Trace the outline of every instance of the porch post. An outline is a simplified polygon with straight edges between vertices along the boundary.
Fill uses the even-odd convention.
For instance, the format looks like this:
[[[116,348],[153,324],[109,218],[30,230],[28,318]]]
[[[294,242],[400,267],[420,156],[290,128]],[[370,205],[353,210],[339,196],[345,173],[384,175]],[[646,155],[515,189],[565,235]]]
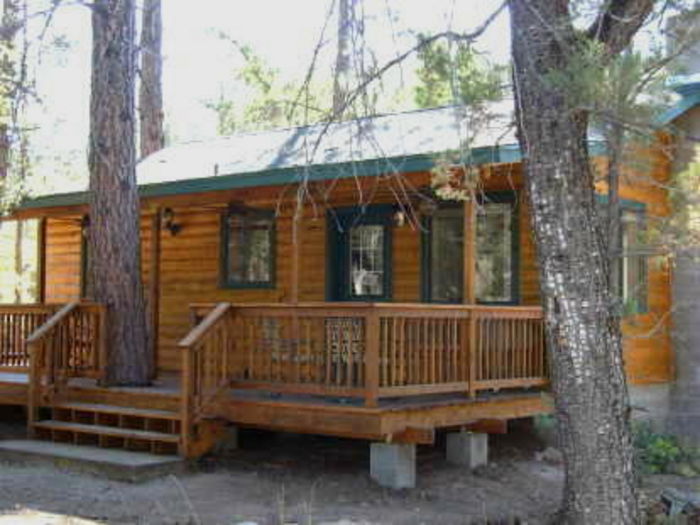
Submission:
[[[44,304],[46,300],[46,233],[47,221],[46,217],[41,217],[38,224],[37,241],[37,302]]]
[[[476,232],[477,224],[476,209],[477,205],[473,197],[464,202],[464,226],[463,283],[464,287],[463,296],[465,304],[472,305],[476,304]],[[466,337],[466,353],[465,358],[467,366],[467,376],[469,395],[474,398],[476,394],[475,384],[476,354],[477,350],[476,331],[476,322],[475,312],[471,310],[465,327]]]
[[[464,242],[463,247],[464,251],[463,258],[463,274],[464,278],[463,285],[463,300],[465,304],[476,304],[476,204],[471,199],[464,202]]]
[[[303,218],[303,203],[296,202],[291,217],[292,224],[291,231],[292,258],[291,265],[291,282],[289,302],[293,304],[298,304],[299,300],[300,262],[300,246],[302,241],[301,230],[301,225]]]
[[[156,207],[151,224],[150,268],[149,297],[149,307],[152,355],[152,376],[155,378],[157,374],[159,334],[159,310],[160,288],[160,278],[161,232],[161,219],[162,211],[161,207]]]

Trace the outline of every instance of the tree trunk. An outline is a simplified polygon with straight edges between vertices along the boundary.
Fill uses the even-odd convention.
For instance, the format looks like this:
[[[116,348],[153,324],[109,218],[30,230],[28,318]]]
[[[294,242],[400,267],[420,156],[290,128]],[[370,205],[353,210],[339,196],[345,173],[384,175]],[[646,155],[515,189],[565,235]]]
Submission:
[[[338,23],[337,50],[335,66],[333,90],[333,115],[336,120],[341,119],[344,108],[349,92],[351,57],[351,42],[354,6],[354,0],[338,0]]]
[[[523,153],[526,185],[532,212],[532,222],[537,248],[553,389],[555,397],[560,443],[565,460],[566,479],[561,515],[557,523],[596,524],[637,524],[639,516],[636,497],[629,420],[628,396],[623,366],[621,332],[609,286],[609,267],[606,246],[596,208],[594,186],[587,148],[587,115],[572,105],[566,87],[548,80],[547,74],[566,69],[577,44],[566,1],[561,0],[510,0],[514,78],[520,145]]]
[[[140,253],[139,203],[135,173],[135,118],[134,95],[135,65],[134,59],[135,13],[133,0],[94,0],[92,14],[93,38],[89,160],[90,182],[89,270],[92,276],[94,299],[107,306],[109,356],[106,383],[113,385],[119,384],[146,385],[150,377],[150,351],[148,343],[145,307],[141,276]]]
[[[142,158],[164,147],[162,81],[162,55],[161,51],[162,41],[161,0],[144,0],[141,34],[141,78],[139,94],[140,129],[140,154]]]
[[[22,244],[24,233],[24,222],[21,220],[16,220],[15,239],[14,248],[15,258],[14,262],[15,268],[15,288],[14,292],[15,296],[15,303],[22,304],[23,280],[24,266]]]

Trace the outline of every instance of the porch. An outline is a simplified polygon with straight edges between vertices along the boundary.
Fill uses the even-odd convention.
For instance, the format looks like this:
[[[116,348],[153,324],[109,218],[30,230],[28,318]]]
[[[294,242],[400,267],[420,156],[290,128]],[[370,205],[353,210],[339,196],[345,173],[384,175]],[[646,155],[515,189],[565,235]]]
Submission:
[[[197,304],[191,306],[192,328],[180,343],[182,364],[180,373],[161,374],[150,388],[105,388],[98,384],[104,373],[108,349],[103,337],[108,312],[95,303],[75,302],[62,307],[35,305],[4,306],[0,310],[0,403],[27,404],[29,435],[52,440],[161,452],[175,452],[188,457],[200,456],[220,438],[222,422],[285,431],[324,434],[381,441],[431,443],[435,428],[466,427],[548,412],[546,360],[541,308],[537,307],[507,307],[454,305],[345,303],[265,304]]]

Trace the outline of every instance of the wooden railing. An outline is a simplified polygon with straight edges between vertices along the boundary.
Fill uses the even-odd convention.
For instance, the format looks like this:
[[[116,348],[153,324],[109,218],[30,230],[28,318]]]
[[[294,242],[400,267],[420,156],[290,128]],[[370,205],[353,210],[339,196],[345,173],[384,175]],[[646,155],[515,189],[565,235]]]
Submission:
[[[104,306],[98,304],[76,301],[63,306],[26,339],[27,349],[30,356],[28,409],[29,430],[35,420],[37,407],[51,403],[53,398],[60,394],[69,379],[74,377],[103,378],[106,365],[106,315]]]
[[[56,312],[59,306],[40,304],[9,304],[0,306],[0,370],[21,370],[29,368],[29,354],[26,347],[26,341],[30,334],[39,328],[52,315]]]
[[[192,305],[193,321],[203,319],[181,344],[186,350],[183,360],[187,384],[192,385],[194,398],[210,399],[227,387],[260,389],[275,392],[364,398],[366,406],[374,406],[379,398],[464,391],[476,395],[479,390],[539,386],[548,382],[541,308],[456,305],[325,303],[292,305],[276,304],[231,305],[223,303],[212,310],[212,305]]]
[[[232,306],[228,303],[220,303],[206,314],[202,313],[201,320],[179,344],[184,349],[183,360],[181,399],[181,421],[182,435],[181,453],[187,457],[191,456],[190,449],[195,425],[201,418],[208,404],[217,399],[218,395],[229,387],[233,373],[230,350],[232,346],[230,339],[232,332],[230,311]]]

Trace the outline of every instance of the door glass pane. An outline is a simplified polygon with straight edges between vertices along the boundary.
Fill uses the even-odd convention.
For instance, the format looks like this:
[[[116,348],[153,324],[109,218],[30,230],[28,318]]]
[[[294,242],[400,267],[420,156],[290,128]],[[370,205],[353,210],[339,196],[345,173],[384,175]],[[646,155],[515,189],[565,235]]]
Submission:
[[[477,260],[476,293],[478,301],[489,302],[505,302],[512,301],[512,271],[513,265],[512,240],[512,231],[513,209],[511,203],[486,203],[480,207],[477,223]]]
[[[385,230],[383,225],[360,225],[351,228],[349,233],[350,247],[349,245],[350,291],[350,296],[384,296],[384,260]]]
[[[431,273],[430,282],[430,297],[431,301],[456,303],[461,302],[463,286],[463,212],[461,208],[438,210],[432,218],[431,222],[430,247],[430,269]]]

